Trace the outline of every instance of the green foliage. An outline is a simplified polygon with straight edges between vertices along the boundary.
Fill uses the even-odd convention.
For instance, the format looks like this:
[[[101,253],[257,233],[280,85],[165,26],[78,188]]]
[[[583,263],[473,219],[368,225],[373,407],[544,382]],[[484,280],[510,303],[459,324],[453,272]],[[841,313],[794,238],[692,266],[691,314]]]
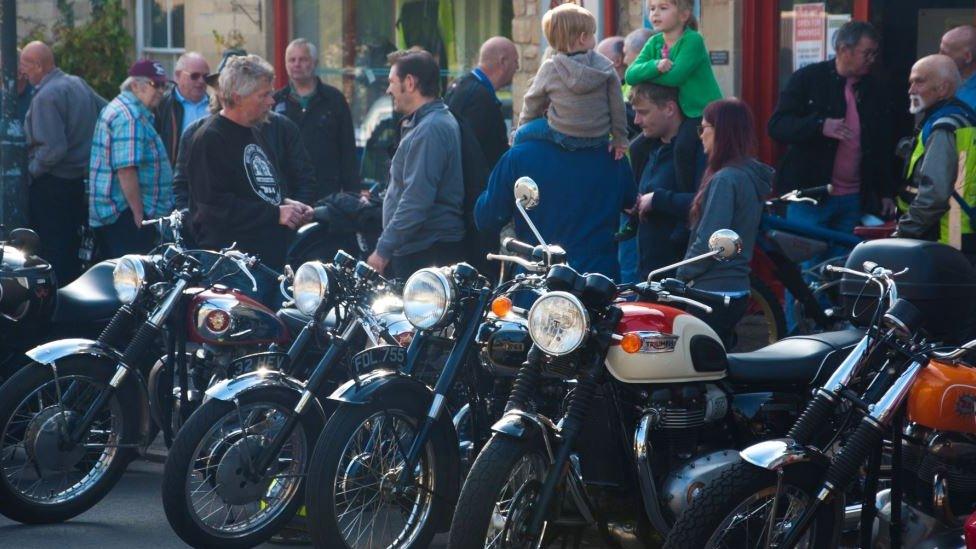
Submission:
[[[92,2],[92,16],[90,21],[81,26],[74,26],[72,17],[66,15],[66,11],[71,11],[70,2],[59,2],[59,9],[64,4],[67,9],[62,11],[63,19],[53,29],[54,41],[53,48],[58,65],[63,71],[83,77],[94,90],[107,99],[113,98],[118,92],[118,87],[126,77],[129,63],[129,54],[133,47],[133,40],[124,27],[126,12],[120,0],[104,0],[100,2]]]

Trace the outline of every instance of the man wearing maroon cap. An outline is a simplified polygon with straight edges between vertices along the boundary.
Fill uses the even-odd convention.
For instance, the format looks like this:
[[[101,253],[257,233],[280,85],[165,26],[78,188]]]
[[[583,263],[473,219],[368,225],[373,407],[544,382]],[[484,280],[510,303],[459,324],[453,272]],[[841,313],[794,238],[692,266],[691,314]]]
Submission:
[[[142,227],[143,220],[168,214],[173,209],[172,170],[163,141],[155,129],[152,111],[159,103],[169,84],[164,67],[156,62],[144,58],[133,64],[120,88],[122,92],[103,109],[94,130],[89,169],[89,222],[95,231],[101,255],[108,259],[131,253],[147,253],[155,245],[156,235],[154,227]]]

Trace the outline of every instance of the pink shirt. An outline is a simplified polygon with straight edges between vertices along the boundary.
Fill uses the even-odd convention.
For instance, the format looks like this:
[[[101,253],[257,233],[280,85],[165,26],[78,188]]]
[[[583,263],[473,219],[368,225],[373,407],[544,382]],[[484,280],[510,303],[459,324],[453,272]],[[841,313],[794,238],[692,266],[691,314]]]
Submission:
[[[853,87],[856,82],[855,78],[847,78],[844,90],[846,106],[845,125],[852,131],[852,138],[845,140],[839,141],[834,162],[831,182],[833,186],[831,195],[846,195],[858,193],[860,188],[861,180],[861,132],[860,121]]]

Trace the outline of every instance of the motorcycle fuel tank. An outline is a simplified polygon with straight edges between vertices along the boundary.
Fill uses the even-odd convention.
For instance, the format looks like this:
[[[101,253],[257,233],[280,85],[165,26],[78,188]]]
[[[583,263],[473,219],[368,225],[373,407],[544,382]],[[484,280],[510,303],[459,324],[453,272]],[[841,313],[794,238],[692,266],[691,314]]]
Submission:
[[[286,344],[291,340],[288,330],[272,311],[260,303],[235,289],[215,287],[214,289],[203,291],[194,296],[189,311],[189,341],[202,344],[227,345],[255,344],[262,345],[273,343]]]
[[[908,420],[922,426],[937,430],[976,434],[976,369],[965,365],[947,363],[931,360],[919,374],[914,383],[908,398]]]
[[[628,352],[623,349],[620,341],[614,341],[609,350],[606,361],[608,369],[615,378],[626,383],[669,383],[716,380],[725,378],[727,366],[724,348],[719,337],[705,322],[682,310],[653,303],[634,302],[619,304],[624,316],[618,326],[617,333],[623,335],[634,332],[640,339],[640,345],[636,352]]]

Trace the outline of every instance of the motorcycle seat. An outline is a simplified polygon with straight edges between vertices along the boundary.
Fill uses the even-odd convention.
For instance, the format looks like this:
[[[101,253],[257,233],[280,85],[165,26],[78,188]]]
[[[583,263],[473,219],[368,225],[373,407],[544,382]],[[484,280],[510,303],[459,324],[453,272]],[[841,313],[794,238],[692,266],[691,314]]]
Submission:
[[[278,316],[288,329],[293,338],[298,336],[297,335],[311,319],[311,317],[303,313],[296,308],[288,307],[290,308],[283,308],[278,311]],[[330,329],[335,327],[336,321],[334,310],[331,310],[324,320],[325,327]]]
[[[757,350],[746,353],[729,353],[728,358],[728,381],[737,384],[745,384],[774,386],[785,385],[808,385],[833,371],[847,353],[863,336],[863,331],[855,329],[789,337]]]
[[[108,322],[122,304],[118,299],[113,282],[113,273],[117,260],[113,259],[100,262],[93,266],[76,279],[58,291],[57,304],[52,318],[54,323],[75,323]]]

